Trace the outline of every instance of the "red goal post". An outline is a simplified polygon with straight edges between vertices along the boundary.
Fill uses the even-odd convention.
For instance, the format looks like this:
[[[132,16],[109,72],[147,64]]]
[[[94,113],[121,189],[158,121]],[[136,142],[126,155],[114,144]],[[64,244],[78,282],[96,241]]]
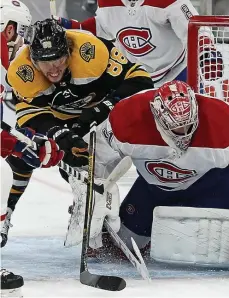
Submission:
[[[229,16],[193,16],[190,20],[188,30],[188,60],[187,64],[188,72],[188,76],[187,81],[192,88],[193,88],[195,92],[200,93],[200,92],[229,102]],[[204,68],[204,70],[200,68],[200,39],[199,32],[200,28],[203,33],[206,29],[206,33],[210,31],[214,36],[214,43],[217,50],[222,54],[223,58],[223,76],[220,78],[208,80],[209,75]],[[202,41],[203,43],[203,36]],[[219,65],[215,66],[218,67]]]

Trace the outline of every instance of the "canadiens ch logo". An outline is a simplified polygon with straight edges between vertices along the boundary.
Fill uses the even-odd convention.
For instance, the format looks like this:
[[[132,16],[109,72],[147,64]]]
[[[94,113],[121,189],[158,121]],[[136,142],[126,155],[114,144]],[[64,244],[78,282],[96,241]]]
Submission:
[[[149,42],[152,36],[151,31],[147,28],[140,28],[128,27],[120,30],[117,34],[117,38],[119,41],[125,48],[129,53],[135,56],[142,56],[147,54],[154,50],[157,47]]]
[[[151,160],[153,161],[149,161],[145,162],[145,166],[150,175],[154,175],[157,179],[158,180],[163,183],[183,183],[190,179],[191,178],[197,175],[196,171],[195,170],[183,169],[171,163],[163,161],[157,161]]]

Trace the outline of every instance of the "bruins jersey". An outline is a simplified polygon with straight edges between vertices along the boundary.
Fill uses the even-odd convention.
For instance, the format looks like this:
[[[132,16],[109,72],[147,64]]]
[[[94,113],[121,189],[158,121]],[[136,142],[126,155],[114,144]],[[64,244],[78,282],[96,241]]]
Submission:
[[[46,133],[48,129],[56,125],[66,124],[71,127],[75,123],[82,113],[82,109],[87,108],[89,104],[99,102],[106,96],[111,93],[119,99],[129,96],[144,89],[152,88],[152,82],[149,75],[141,65],[131,63],[111,42],[95,36],[89,33],[82,31],[67,30],[66,33],[71,51],[68,60],[68,66],[62,79],[59,83],[52,84],[35,66],[30,59],[30,52],[29,47],[25,47],[22,51],[11,64],[8,71],[7,79],[18,99],[16,106],[17,123],[20,127],[25,126],[29,126],[42,133]]]

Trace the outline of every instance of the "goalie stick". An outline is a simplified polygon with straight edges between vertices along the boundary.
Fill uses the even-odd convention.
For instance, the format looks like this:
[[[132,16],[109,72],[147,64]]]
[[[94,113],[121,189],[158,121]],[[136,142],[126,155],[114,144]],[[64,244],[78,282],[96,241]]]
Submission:
[[[5,122],[3,121],[1,121],[1,129],[3,129],[10,133],[10,134],[14,136],[20,141],[26,144],[36,151],[37,148],[37,144],[26,136],[21,133],[14,128],[13,128]],[[61,162],[57,165],[62,169],[68,174],[73,176],[87,184],[88,182],[88,180],[86,176],[86,171],[78,171],[72,167],[62,161],[59,161]],[[93,187],[93,189],[97,192],[101,194],[103,194],[105,189],[104,184],[95,184],[94,182]]]
[[[56,4],[56,0],[49,0],[50,4],[50,12],[51,16],[56,16],[57,15]]]
[[[118,235],[112,228],[106,218],[104,221],[104,224],[107,230],[113,239],[116,243],[117,246],[121,249],[128,259],[136,269],[142,277],[144,280],[151,281],[148,270],[145,263],[143,259],[140,251],[135,241],[131,236],[131,239],[132,245],[135,252],[135,253],[139,259],[139,262],[137,259],[134,255],[129,249],[123,241]]]
[[[89,245],[90,231],[90,227],[93,210],[94,197],[93,186],[94,179],[95,157],[96,135],[96,122],[92,122],[90,127],[89,138],[89,153],[88,176],[88,180],[86,198],[86,202],[85,213],[83,234],[82,247],[81,257],[80,274],[80,283],[97,288],[110,291],[119,291],[125,288],[126,284],[125,280],[119,277],[93,274],[88,271],[87,260],[87,250]]]

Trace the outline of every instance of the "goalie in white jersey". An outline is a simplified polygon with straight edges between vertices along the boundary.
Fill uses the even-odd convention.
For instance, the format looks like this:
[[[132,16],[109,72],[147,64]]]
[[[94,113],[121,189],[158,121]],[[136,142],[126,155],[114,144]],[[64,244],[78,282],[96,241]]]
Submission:
[[[118,234],[131,249],[131,236],[135,239],[140,248],[145,248],[151,239],[151,256],[159,261],[189,263],[219,266],[229,266],[229,248],[228,243],[229,209],[229,107],[226,103],[196,93],[185,83],[178,80],[163,84],[160,88],[140,92],[118,103],[111,112],[108,119],[101,124],[97,132],[96,163],[96,177],[102,177],[107,171],[111,171],[114,164],[117,160],[129,155],[139,175],[120,207],[119,215],[116,210],[117,206],[117,193],[111,192],[110,198],[111,206],[109,212],[115,222],[120,215],[121,225]],[[101,208],[101,198],[95,195],[95,209],[93,217],[104,218],[106,214],[106,208]],[[96,226],[92,227],[94,235],[99,235],[101,231],[95,232]],[[104,207],[107,202],[104,197]],[[113,214],[111,211],[114,206]]]
[[[198,13],[189,0],[114,0],[110,1],[106,0],[98,0],[98,8],[96,12],[96,16],[81,22],[59,18],[61,25],[68,29],[82,29],[87,30],[98,36],[109,40],[113,40],[115,44],[125,55],[131,62],[142,64],[151,75],[153,81],[156,86],[161,86],[164,82],[174,80],[172,79],[186,81],[187,77],[186,70],[186,54],[188,27],[189,19],[194,15],[198,15]],[[202,72],[208,75],[207,80],[214,80],[223,76],[223,71],[222,54],[214,47],[214,38],[209,31],[206,30],[199,33],[202,37],[200,37],[200,67],[209,70]]]

